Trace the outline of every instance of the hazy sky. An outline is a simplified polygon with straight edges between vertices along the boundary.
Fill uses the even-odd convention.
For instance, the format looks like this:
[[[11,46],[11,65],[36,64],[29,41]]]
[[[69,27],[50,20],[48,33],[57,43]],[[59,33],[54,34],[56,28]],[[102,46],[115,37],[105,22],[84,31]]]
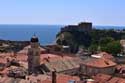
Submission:
[[[90,21],[94,23],[96,25],[125,25],[125,0],[0,0],[0,24],[75,24],[82,21]]]

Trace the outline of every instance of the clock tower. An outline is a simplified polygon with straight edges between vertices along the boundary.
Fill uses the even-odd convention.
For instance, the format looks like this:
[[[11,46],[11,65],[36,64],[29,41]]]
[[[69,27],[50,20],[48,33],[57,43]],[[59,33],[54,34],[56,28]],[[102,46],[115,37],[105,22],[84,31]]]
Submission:
[[[30,42],[30,46],[31,45],[29,49],[28,50],[28,72],[29,74],[36,73],[37,73],[37,67],[41,66],[40,65],[40,46],[38,37],[36,37],[35,35],[31,38]]]

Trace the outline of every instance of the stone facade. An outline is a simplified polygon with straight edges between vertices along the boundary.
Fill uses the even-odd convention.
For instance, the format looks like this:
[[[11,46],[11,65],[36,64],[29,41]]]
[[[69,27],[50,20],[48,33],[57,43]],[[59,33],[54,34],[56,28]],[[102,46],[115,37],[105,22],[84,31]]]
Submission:
[[[28,72],[31,73],[36,73],[37,70],[36,70],[39,65],[40,67],[40,50],[39,43],[37,42],[32,42],[31,40],[31,48],[28,49]],[[34,37],[34,39],[35,39],[35,38]]]
[[[123,52],[125,53],[125,40],[120,40],[120,42],[123,48]]]
[[[62,28],[61,27],[61,32],[70,31],[84,31],[82,32],[87,31],[91,31],[92,29],[92,23],[90,22],[82,22],[77,25],[69,25]]]
[[[83,61],[80,65],[80,71],[84,74],[90,76],[95,75],[99,73],[108,74],[114,74],[115,72],[116,63],[108,59],[102,58],[96,58],[93,57],[89,58]]]
[[[115,66],[108,67],[102,68],[93,67],[84,65],[82,65],[81,69],[80,67],[80,72],[81,70],[84,74],[89,76],[99,74],[97,73],[109,74],[113,74],[115,71]]]

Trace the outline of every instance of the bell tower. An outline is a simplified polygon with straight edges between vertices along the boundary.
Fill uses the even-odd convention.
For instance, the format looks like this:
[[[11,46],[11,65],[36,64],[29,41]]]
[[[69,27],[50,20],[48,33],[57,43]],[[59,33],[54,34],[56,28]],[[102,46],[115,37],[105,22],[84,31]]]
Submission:
[[[37,73],[37,67],[40,66],[40,48],[39,41],[38,37],[36,37],[35,35],[31,38],[30,43],[30,48],[28,50],[28,72],[29,74],[36,73]]]

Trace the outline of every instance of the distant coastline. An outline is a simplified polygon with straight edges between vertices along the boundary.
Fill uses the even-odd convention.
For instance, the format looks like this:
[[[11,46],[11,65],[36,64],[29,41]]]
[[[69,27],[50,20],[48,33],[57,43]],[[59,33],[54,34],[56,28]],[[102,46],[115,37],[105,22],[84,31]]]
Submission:
[[[100,25],[94,25],[93,28],[100,29],[118,29],[116,30],[120,29],[119,30],[125,29],[125,26],[108,26],[104,25],[106,26]]]
[[[0,24],[0,39],[6,40],[19,41],[28,41],[33,34],[36,34],[40,39],[40,43],[43,45],[51,44],[55,43],[56,36],[57,34],[64,25],[37,25],[23,24],[24,25],[18,24]],[[102,26],[94,25],[93,28],[100,29],[125,29],[125,26]]]

